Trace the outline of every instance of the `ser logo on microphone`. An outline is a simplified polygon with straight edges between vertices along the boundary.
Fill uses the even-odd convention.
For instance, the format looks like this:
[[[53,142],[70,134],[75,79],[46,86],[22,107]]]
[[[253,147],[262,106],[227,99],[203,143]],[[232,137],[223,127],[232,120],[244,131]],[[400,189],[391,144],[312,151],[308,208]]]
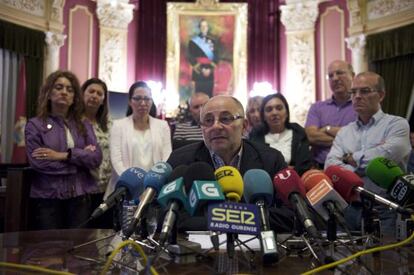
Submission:
[[[217,180],[219,180],[224,177],[229,176],[233,177],[234,175],[233,171],[231,170],[224,170],[217,172],[215,175]]]
[[[209,230],[216,231],[225,232],[229,232],[241,234],[248,234],[257,235],[260,230],[259,212],[257,206],[254,204],[247,204],[228,202],[221,202],[223,203],[210,204],[208,208],[208,226]]]

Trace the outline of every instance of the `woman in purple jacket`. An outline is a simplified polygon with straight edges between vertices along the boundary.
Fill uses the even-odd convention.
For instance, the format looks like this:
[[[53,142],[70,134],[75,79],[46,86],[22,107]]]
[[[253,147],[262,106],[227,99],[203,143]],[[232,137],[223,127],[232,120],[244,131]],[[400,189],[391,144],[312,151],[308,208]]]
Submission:
[[[82,121],[82,112],[83,104],[79,82],[76,76],[68,71],[57,71],[49,75],[38,96],[37,116],[29,120],[25,129],[26,150],[30,165],[35,171],[34,176],[31,180],[31,188],[30,195],[33,205],[32,225],[36,229],[73,228],[78,226],[87,220],[90,213],[90,203],[89,194],[97,192],[97,185],[89,170],[99,167],[102,159],[102,154],[91,126],[87,121]]]

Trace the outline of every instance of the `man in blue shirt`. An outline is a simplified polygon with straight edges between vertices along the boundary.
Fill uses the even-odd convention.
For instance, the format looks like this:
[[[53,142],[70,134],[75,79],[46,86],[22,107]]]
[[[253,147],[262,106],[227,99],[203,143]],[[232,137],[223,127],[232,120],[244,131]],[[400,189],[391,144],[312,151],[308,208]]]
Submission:
[[[357,120],[342,128],[337,134],[334,140],[333,145],[327,157],[325,164],[325,168],[334,165],[339,165],[358,174],[363,177],[365,188],[381,196],[387,196],[386,191],[373,183],[369,178],[365,176],[365,169],[368,163],[373,159],[380,156],[390,159],[398,163],[401,168],[406,172],[408,159],[411,148],[409,137],[409,125],[406,119],[396,116],[384,113],[381,108],[381,103],[386,95],[384,80],[380,75],[372,72],[365,72],[357,75],[352,84],[352,88],[350,92],[352,100],[352,105],[358,116]],[[395,213],[390,211],[382,207],[378,207],[382,224],[383,233],[389,235],[394,234],[395,224]],[[351,227],[359,227],[360,218],[359,220],[356,215],[361,214],[352,210],[347,221],[351,222]]]
[[[368,162],[376,157],[381,156],[393,160],[399,164],[403,170],[406,170],[409,153],[411,148],[409,138],[409,125],[406,119],[384,113],[381,108],[381,103],[386,95],[384,81],[382,77],[372,72],[365,72],[357,75],[352,85],[351,94],[353,107],[358,115],[358,119],[344,127],[339,131],[333,143],[331,150],[328,155],[325,165],[326,168],[332,165],[339,165],[363,175]]]

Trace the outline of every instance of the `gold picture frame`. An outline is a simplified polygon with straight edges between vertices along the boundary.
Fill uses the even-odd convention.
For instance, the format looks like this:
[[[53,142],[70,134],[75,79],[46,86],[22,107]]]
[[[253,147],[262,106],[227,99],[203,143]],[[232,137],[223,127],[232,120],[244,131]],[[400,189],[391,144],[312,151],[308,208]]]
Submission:
[[[167,3],[167,46],[166,79],[167,102],[166,106],[167,116],[173,114],[179,104],[184,104],[193,92],[205,92],[212,96],[219,94],[229,94],[238,98],[245,106],[247,99],[247,3],[220,3],[216,0],[199,0],[195,3]],[[195,47],[190,44],[196,40],[198,36],[203,37],[210,53],[207,57],[195,57],[191,49]],[[202,36],[203,23],[207,25],[208,35]],[[206,80],[199,81],[196,75],[202,75]]]

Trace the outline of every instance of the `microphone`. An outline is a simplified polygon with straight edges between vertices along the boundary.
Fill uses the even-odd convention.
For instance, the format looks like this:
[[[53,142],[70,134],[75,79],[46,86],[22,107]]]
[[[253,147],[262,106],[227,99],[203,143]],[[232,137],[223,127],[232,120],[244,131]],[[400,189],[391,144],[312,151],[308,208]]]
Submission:
[[[239,171],[235,168],[231,166],[223,166],[218,168],[214,173],[217,180],[221,187],[224,194],[228,201],[235,202],[239,202],[243,194],[244,187],[242,178]],[[231,233],[227,233],[227,249],[229,256],[229,258],[233,258],[235,250],[234,243],[236,239],[236,235]]]
[[[383,157],[377,157],[369,162],[366,168],[366,175],[377,185],[387,190],[387,194],[390,196],[391,200],[400,205],[404,206],[412,204],[414,200],[414,174],[408,174],[404,175],[404,173],[397,163],[391,160],[387,159]]]
[[[216,180],[213,169],[210,165],[205,162],[197,162],[191,165],[194,169],[189,170],[189,172],[184,179],[186,186],[191,185],[191,189],[189,193],[189,202],[187,212],[194,216],[201,215],[205,216],[205,212],[207,209],[207,205],[211,203],[224,201],[225,199],[222,189],[220,185]]]
[[[333,187],[330,178],[318,170],[310,170],[309,174],[305,173],[302,177],[306,191],[307,191],[306,196],[313,209],[328,222],[328,240],[336,240],[336,227],[335,220],[339,223],[344,230],[349,231],[342,213],[348,205],[346,202]]]
[[[172,167],[166,162],[158,162],[148,171],[144,178],[144,191],[140,198],[140,201],[135,212],[128,229],[124,232],[125,238],[129,238],[135,230],[137,225],[141,219],[144,212],[149,205],[160,190],[167,180],[172,171]]]
[[[307,191],[306,196],[310,204],[315,211],[326,220],[330,219],[329,218],[330,214],[333,214],[337,220],[339,220],[341,224],[345,222],[343,219],[341,212],[349,205],[346,202],[333,187],[333,185],[329,177],[320,171],[319,171],[311,177],[305,176],[306,172],[302,177],[304,181],[305,190]]]
[[[304,199],[303,199],[306,195],[305,188],[301,179],[295,170],[289,168],[285,168],[277,173],[274,177],[273,182],[274,187],[277,192],[282,200],[286,205],[293,205],[296,215],[298,219],[310,236],[316,239],[320,239],[320,235],[312,219],[306,203]]]
[[[332,184],[328,177],[324,174],[323,174],[321,170],[314,169],[310,169],[303,174],[301,178],[305,187],[305,190],[308,191],[318,184],[320,181],[324,180],[328,180],[328,181],[332,186]]]
[[[206,162],[196,162],[191,165],[191,169],[184,179],[187,185],[191,185],[191,189],[189,193],[189,200],[187,212],[192,216],[196,216],[199,215],[203,216],[207,216],[207,212],[206,214],[208,204],[216,202],[220,202],[225,200],[221,187],[215,179],[214,172],[213,168]],[[219,240],[218,233],[211,231],[210,236],[211,241],[215,250],[219,250]]]
[[[100,216],[113,206],[121,201],[125,197],[128,201],[137,198],[143,191],[144,186],[143,184],[144,178],[146,174],[145,170],[137,167],[131,167],[123,172],[118,179],[115,187],[115,191],[110,194],[107,199],[96,208],[89,219],[94,219]]]
[[[173,170],[169,178],[170,183],[163,186],[161,190],[157,199],[158,203],[164,207],[168,209],[164,218],[161,231],[159,238],[159,242],[162,247],[164,244],[174,227],[176,220],[177,213],[181,208],[187,204],[187,188],[184,184],[184,176],[188,169],[189,169],[187,165],[180,165]]]
[[[235,168],[231,166],[222,166],[215,171],[214,174],[217,180],[220,185],[225,196],[229,201],[236,202],[240,201],[243,194],[244,187],[242,178],[239,171]]]
[[[273,202],[274,190],[271,179],[268,173],[261,169],[251,169],[246,172],[243,177],[244,185],[244,197],[246,202],[258,205],[260,213],[261,225],[261,233],[260,238],[264,264],[271,264],[277,262],[279,258],[276,243],[276,239],[274,231],[270,229],[268,206],[269,208]]]
[[[408,215],[412,212],[389,200],[378,195],[363,188],[363,182],[361,178],[357,175],[351,171],[345,169],[339,166],[334,165],[327,168],[325,172],[332,181],[334,185],[335,191],[336,189],[346,201],[349,202],[353,201],[357,193],[374,201],[394,210],[399,213],[404,215]]]

